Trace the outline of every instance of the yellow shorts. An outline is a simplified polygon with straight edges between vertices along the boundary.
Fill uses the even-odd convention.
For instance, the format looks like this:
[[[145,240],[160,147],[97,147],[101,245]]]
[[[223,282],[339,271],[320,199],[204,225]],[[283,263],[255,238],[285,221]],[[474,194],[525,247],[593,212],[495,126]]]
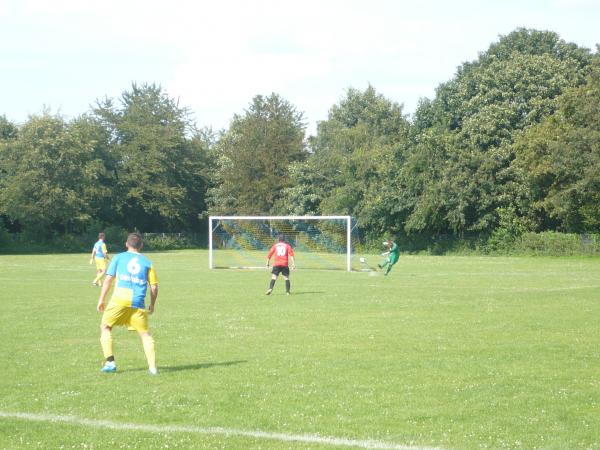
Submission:
[[[97,270],[101,270],[106,271],[107,267],[107,260],[104,258],[95,258],[95,262]]]
[[[102,318],[102,323],[112,328],[114,326],[126,326],[130,329],[134,329],[139,332],[145,332],[149,331],[148,320],[148,315],[146,310],[142,309],[123,306],[118,305],[111,302],[104,311]]]

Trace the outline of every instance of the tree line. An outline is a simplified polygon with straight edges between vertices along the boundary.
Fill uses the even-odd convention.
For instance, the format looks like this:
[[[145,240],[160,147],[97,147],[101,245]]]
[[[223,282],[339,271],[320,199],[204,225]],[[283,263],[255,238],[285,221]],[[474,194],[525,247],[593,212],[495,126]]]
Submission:
[[[564,41],[555,32],[518,29],[495,42],[475,60],[459,66],[453,78],[438,85],[434,99],[422,99],[412,117],[404,114],[403,105],[386,98],[370,85],[365,91],[349,88],[342,99],[330,108],[327,119],[318,123],[315,136],[307,136],[304,114],[278,94],[254,97],[244,112],[233,115],[228,128],[219,132],[197,128],[188,109],[182,107],[155,84],[134,84],[118,98],[98,100],[91,110],[71,121],[47,112],[30,117],[24,124],[15,124],[0,115],[0,229],[14,233],[28,233],[42,239],[112,226],[151,232],[204,231],[206,214],[349,214],[357,219],[363,236],[374,239],[386,233],[403,237],[449,235],[460,237],[474,235],[500,241],[528,232],[600,233],[600,54]]]

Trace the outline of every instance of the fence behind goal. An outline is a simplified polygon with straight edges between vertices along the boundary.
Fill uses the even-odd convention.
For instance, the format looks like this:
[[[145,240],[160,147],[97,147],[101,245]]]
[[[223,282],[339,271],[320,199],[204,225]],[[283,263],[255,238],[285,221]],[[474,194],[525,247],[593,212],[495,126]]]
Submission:
[[[210,216],[209,221],[209,268],[264,268],[268,251],[277,240],[279,235],[283,235],[285,239],[294,249],[297,268],[352,270],[353,249],[358,240],[355,225],[350,216]]]

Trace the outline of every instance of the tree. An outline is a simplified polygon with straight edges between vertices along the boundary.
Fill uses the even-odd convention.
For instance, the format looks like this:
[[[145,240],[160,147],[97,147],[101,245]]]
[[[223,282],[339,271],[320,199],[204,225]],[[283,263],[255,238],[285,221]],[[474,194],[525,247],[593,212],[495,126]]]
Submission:
[[[114,174],[115,182],[114,190],[115,194],[114,209],[120,223],[131,229],[137,228],[146,231],[169,231],[192,227],[197,223],[198,213],[204,209],[203,203],[205,186],[204,176],[205,150],[198,139],[188,139],[195,131],[188,110],[180,107],[176,101],[168,97],[158,85],[133,84],[131,90],[123,93],[120,99],[120,107],[115,106],[114,101],[109,98],[99,103],[92,113],[110,133],[111,162],[110,167]]]
[[[5,116],[0,116],[0,200],[2,197],[2,187],[6,182],[5,178],[6,178],[8,174],[6,164],[4,160],[7,156],[7,152],[6,148],[9,143],[17,138],[18,133],[18,129],[16,125],[7,120]],[[5,225],[12,222],[5,212],[3,203],[0,201],[0,237],[1,237],[5,227]]]
[[[286,204],[288,211],[300,214],[314,213],[329,214],[348,214],[357,217],[363,230],[368,234],[397,230],[402,212],[395,200],[397,196],[396,175],[402,163],[404,147],[408,141],[409,124],[402,112],[402,106],[388,100],[370,86],[364,91],[350,89],[340,103],[331,108],[327,120],[319,123],[316,136],[311,139],[310,144],[312,152],[307,164],[292,166],[292,174],[296,182],[294,186],[286,191]]]
[[[523,29],[519,29],[502,38],[479,57],[475,62],[463,64],[453,79],[438,87],[434,101],[422,103],[416,113],[416,129],[415,142],[405,167],[407,171],[417,168],[423,169],[414,174],[405,171],[403,178],[411,187],[407,203],[412,205],[413,210],[407,221],[407,229],[411,231],[448,231],[459,234],[471,231],[489,233],[499,224],[498,209],[514,206],[514,194],[520,189],[509,168],[515,156],[511,144],[526,129],[557,110],[559,96],[568,89],[583,84],[590,69],[591,52],[561,40],[556,33]],[[439,152],[427,146],[430,142],[444,143]]]
[[[5,116],[0,116],[0,142],[8,141],[13,140],[17,137],[18,133],[18,129],[15,124],[7,120]]]
[[[278,212],[278,203],[285,189],[291,187],[292,181],[287,168],[293,163],[303,161],[307,155],[304,145],[304,136],[305,126],[302,113],[298,112],[290,103],[274,93],[267,97],[257,95],[243,115],[235,115],[228,130],[221,136],[216,145],[214,154],[217,164],[209,194],[209,211],[215,214],[270,214]]]
[[[600,57],[596,53],[592,71],[585,85],[567,91],[559,100],[559,107],[556,113],[525,132],[515,145],[516,158],[513,164],[514,168],[527,185],[529,195],[523,198],[522,212],[534,223],[537,230],[556,229],[569,232],[600,232]]]
[[[98,134],[94,124],[84,117],[67,124],[61,117],[45,113],[40,116],[34,116],[20,129],[15,138],[4,142],[1,148],[2,154],[0,162],[4,175],[0,180],[0,202],[3,206],[3,212],[13,221],[17,221],[26,229],[43,237],[54,233],[81,232],[94,216],[107,193],[107,186],[102,184],[101,179],[106,173],[101,152],[101,142],[97,141]]]

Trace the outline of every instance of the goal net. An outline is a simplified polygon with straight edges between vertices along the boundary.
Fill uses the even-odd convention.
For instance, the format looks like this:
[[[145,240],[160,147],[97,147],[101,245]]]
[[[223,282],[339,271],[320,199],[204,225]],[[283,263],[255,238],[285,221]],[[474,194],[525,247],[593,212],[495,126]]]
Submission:
[[[268,251],[277,240],[279,235],[283,235],[285,239],[294,249],[297,268],[352,270],[352,254],[356,235],[351,216],[209,216],[209,268],[265,268]]]

